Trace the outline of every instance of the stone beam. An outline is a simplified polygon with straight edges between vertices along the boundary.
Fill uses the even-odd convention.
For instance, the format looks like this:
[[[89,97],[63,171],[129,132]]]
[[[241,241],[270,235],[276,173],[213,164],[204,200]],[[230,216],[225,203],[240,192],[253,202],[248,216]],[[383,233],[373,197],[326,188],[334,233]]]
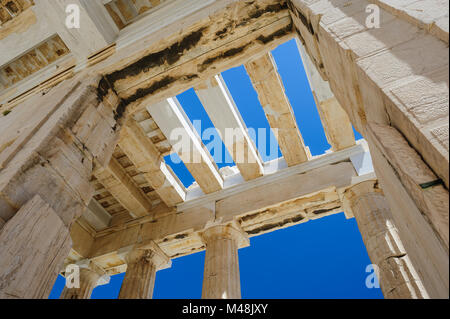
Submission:
[[[230,173],[227,178],[224,189],[215,193],[205,195],[199,194],[197,189],[194,187],[188,191],[187,201],[177,206],[178,211],[183,211],[188,209],[205,205],[225,199],[233,195],[248,191],[250,189],[261,186],[271,182],[276,182],[282,180],[286,177],[296,174],[302,174],[315,169],[319,168],[328,163],[351,160],[358,176],[366,175],[373,172],[373,168],[361,164],[361,157],[366,157],[370,158],[369,150],[365,141],[361,139],[356,146],[342,151],[314,157],[312,160],[292,167],[288,167],[283,157],[265,163],[265,175],[261,178],[254,180],[245,182],[240,176],[239,172]]]
[[[233,99],[221,75],[217,75],[204,83],[196,87],[196,92],[211,120],[221,136],[224,143],[245,180],[250,180],[262,176],[263,172],[263,165],[257,150],[247,131],[247,128]]]
[[[258,95],[261,104],[271,127],[275,131],[281,151],[285,159],[289,166],[296,165],[308,161],[309,157],[309,152],[305,146],[304,142],[296,122],[295,116],[289,101],[285,93],[285,89],[279,74],[274,60],[271,54],[268,53],[244,65]]]
[[[223,188],[223,179],[211,155],[203,144],[201,139],[176,98],[171,98],[146,108],[163,133],[180,157],[204,193],[208,194],[219,190]]]
[[[243,230],[252,237],[332,214],[342,212],[338,191],[364,180],[364,176],[358,177],[354,168],[350,161],[351,156],[364,152],[362,146],[358,145],[350,149],[335,153],[328,154],[299,165],[281,170],[277,173],[234,186],[196,200],[192,203],[187,202],[179,206],[179,211],[153,220],[145,218],[97,233],[90,255],[97,263],[106,267],[114,273],[123,271],[123,263],[115,252],[125,246],[133,245],[140,241],[153,240],[172,258],[194,253],[205,249],[199,233],[213,224],[228,224],[237,222]]]
[[[95,232],[91,232],[90,230],[86,228],[82,222],[80,224],[80,218],[75,222],[74,222],[70,229],[70,236],[73,242],[72,249],[70,253],[66,259],[68,265],[69,264],[87,258],[89,255],[90,250],[95,239]]]
[[[352,125],[347,114],[337,100],[332,92],[328,83],[323,80],[317,69],[308,56],[302,43],[297,38],[296,41],[310,85],[322,123],[327,139],[331,146],[333,151],[341,150],[355,145],[355,138]]]
[[[94,198],[89,204],[88,207],[81,217],[82,218],[97,231],[102,230],[108,227],[111,221],[112,217]]]
[[[103,74],[121,95],[123,102],[118,110],[119,116],[145,109],[147,105],[156,103],[177,94],[203,82],[216,74],[244,63],[255,54],[268,51],[293,37],[292,22],[284,0],[259,0],[252,2],[229,0],[192,0],[188,3],[182,0],[177,0],[166,5],[122,30],[114,46],[104,47],[102,52],[86,63],[79,63],[72,72],[77,72],[86,68],[93,74]],[[2,109],[9,109],[17,105],[17,98],[22,99],[29,96],[18,96],[14,90],[5,95],[5,104]],[[32,86],[33,92],[39,92],[54,84],[52,81]]]
[[[237,216],[244,216],[248,218],[251,213],[284,205],[289,202],[328,188],[340,188],[352,184],[352,178],[356,176],[356,172],[350,162],[337,164],[332,168],[327,166],[316,169],[304,174],[300,173],[289,176],[271,183],[269,182],[263,185],[257,185],[247,190],[231,195],[226,198],[216,201],[215,212],[216,219],[226,222],[234,220]],[[314,182],[315,177],[319,180]]]
[[[112,158],[108,166],[104,168],[100,168],[93,173],[98,180],[113,196],[130,214],[132,216],[136,218],[150,214],[152,208],[152,204],[150,200],[129,176],[125,170],[116,159]]]
[[[169,207],[175,206],[185,200],[186,192],[183,185],[167,166],[164,162],[162,156],[153,143],[144,133],[141,127],[134,120],[130,119],[123,130],[119,141],[119,145],[124,152],[133,163],[138,171],[142,172],[150,185],[157,193],[165,204]]]
[[[216,2],[216,7],[222,8],[234,0],[192,0],[188,2],[184,0],[175,0],[132,23],[132,25],[122,30],[119,37],[115,43],[105,47],[97,54],[84,56],[79,62],[75,69],[77,62],[73,55],[69,54],[67,59],[60,60],[56,65],[50,66],[30,76],[19,84],[2,91],[0,95],[0,104],[4,104],[1,111],[12,109],[26,99],[36,93],[44,91],[76,73],[87,67],[91,68],[94,64],[105,59],[115,52],[116,48],[123,48],[126,57],[130,52],[129,44],[134,47],[144,39],[148,37],[152,37],[162,29],[172,24],[178,28],[186,23],[173,23],[180,20],[187,23],[194,23],[198,18],[203,19],[209,15],[205,11],[200,17],[192,14],[198,12],[203,8],[210,6],[212,2]],[[48,18],[44,15],[45,11],[45,5],[48,5],[48,1],[40,0],[40,6],[26,9],[13,19],[4,23],[0,32],[0,40],[7,36],[13,37],[11,43],[19,44],[15,47],[5,45],[5,48],[14,50],[7,50],[6,55],[1,54],[8,62],[22,52],[23,47],[16,34],[20,34],[21,37],[34,32],[34,36],[29,38],[30,41],[26,41],[26,49],[30,48],[30,44],[37,45],[54,33],[51,27],[53,17]],[[99,1],[81,0],[82,4],[89,6],[99,6]],[[64,12],[57,23],[63,24],[66,16]],[[96,20],[103,20],[102,12]],[[64,31],[64,26],[60,26],[57,31]],[[89,19],[89,15],[83,15],[82,19]],[[107,28],[106,33],[115,29]],[[38,20],[37,16],[45,16]],[[46,37],[40,38],[43,33]],[[25,29],[25,34],[20,33]],[[88,62],[84,61],[88,56]]]
[[[209,6],[190,16],[175,22],[171,25],[133,45],[134,54],[130,56],[130,50],[123,48],[107,59],[95,66],[115,88],[123,100],[122,106],[123,112],[133,113],[161,100],[175,95],[212,77],[218,73],[247,61],[253,54],[271,50],[281,43],[292,37],[292,26],[285,1],[261,0],[253,2],[233,1],[215,1]],[[189,26],[180,29],[183,24]]]

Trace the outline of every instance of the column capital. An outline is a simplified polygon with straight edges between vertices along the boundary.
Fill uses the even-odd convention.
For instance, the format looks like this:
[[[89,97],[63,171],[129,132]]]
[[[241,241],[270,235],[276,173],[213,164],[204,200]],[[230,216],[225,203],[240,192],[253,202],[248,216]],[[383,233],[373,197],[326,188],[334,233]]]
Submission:
[[[372,193],[374,192],[383,194],[383,192],[379,184],[378,179],[370,179],[353,185],[347,188],[344,193],[344,197],[346,197],[350,198],[354,196],[360,196],[368,193]]]
[[[235,225],[228,224],[226,225],[218,225],[212,226],[205,230],[201,235],[203,241],[207,244],[209,240],[221,238],[226,239],[232,239],[237,243],[237,247],[240,248],[248,247],[250,243],[247,233]]]
[[[163,251],[153,240],[144,244],[140,244],[128,246],[121,249],[116,253],[128,264],[134,264],[144,260],[144,261],[149,262],[154,264],[157,270],[168,268],[171,266],[171,261],[170,257],[166,255]]]
[[[110,280],[110,278],[103,269],[87,258],[79,261],[75,263],[79,268],[80,282],[78,283],[81,285],[77,288],[71,288],[65,287],[60,297],[62,299],[89,299],[95,287],[108,284]]]
[[[170,267],[171,263],[170,257],[166,255],[156,243],[152,241],[142,243],[125,247],[119,250],[118,254],[127,264],[127,268],[125,276],[119,295],[119,299],[151,299],[153,294],[154,285],[156,273],[158,270]]]
[[[377,179],[370,179],[372,180],[367,180],[356,184],[349,187],[343,192],[341,196],[342,204],[345,214],[347,218],[353,218],[354,216],[352,211],[352,207],[355,201],[361,196],[371,193],[378,193],[383,197],[383,192],[380,187]]]
[[[87,259],[83,259],[75,263],[76,265],[80,267],[80,275],[84,277],[89,280],[91,280],[96,283],[94,284],[97,286],[105,285],[109,283],[110,281],[110,277],[104,269],[100,267],[91,260]]]

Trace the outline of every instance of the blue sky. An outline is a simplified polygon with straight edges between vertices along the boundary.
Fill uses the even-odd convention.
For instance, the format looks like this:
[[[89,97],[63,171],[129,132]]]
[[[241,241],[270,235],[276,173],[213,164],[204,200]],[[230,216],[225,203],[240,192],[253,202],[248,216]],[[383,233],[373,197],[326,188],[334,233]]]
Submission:
[[[368,289],[365,284],[366,278],[369,274],[365,271],[370,262],[355,220],[348,220],[342,213],[250,239],[252,245],[239,251],[242,294],[243,299],[264,298],[283,299],[310,298],[383,298],[381,289]],[[304,140],[313,155],[319,155],[331,148],[327,142],[295,41],[293,40],[280,46],[272,52],[276,62]],[[173,260],[172,268],[157,272],[154,294],[154,299],[194,299],[201,298],[204,258],[204,252]],[[243,66],[223,72],[223,77],[247,126],[256,129],[255,144],[261,138],[274,138],[257,96]],[[203,130],[213,126],[192,88],[177,97],[191,121],[201,120]],[[112,299],[117,298],[124,274],[112,276],[110,285],[98,287],[93,291],[92,299],[101,298]],[[168,163],[187,188],[195,181],[182,162],[176,165],[166,156]],[[64,286],[64,279],[60,275],[49,298],[58,298]],[[264,161],[274,159],[267,156],[268,152],[262,146],[259,150]],[[258,128],[267,128],[265,137],[258,135]],[[218,163],[219,168],[228,165],[235,165]],[[355,131],[357,140],[362,137]],[[224,157],[228,154],[223,145]],[[203,140],[206,146],[210,140]]]

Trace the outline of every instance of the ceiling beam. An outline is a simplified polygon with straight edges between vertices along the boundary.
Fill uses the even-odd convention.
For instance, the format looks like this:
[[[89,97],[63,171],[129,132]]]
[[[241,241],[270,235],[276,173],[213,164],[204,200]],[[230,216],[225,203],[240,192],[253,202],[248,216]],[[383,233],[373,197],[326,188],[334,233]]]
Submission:
[[[147,181],[160,197],[163,202],[169,207],[175,206],[185,200],[186,192],[182,184],[164,162],[161,154],[151,140],[147,137],[138,123],[134,120],[130,119],[121,132],[121,136],[119,142],[119,146],[135,166],[138,171],[142,173]]]
[[[327,139],[332,148],[333,151],[338,151],[355,145],[356,142],[354,132],[349,117],[337,100],[331,90],[328,82],[323,80],[317,69],[310,59],[309,55],[307,54],[303,45],[297,38],[296,40],[297,46],[299,50],[308,79],[311,88]]]
[[[245,64],[245,67],[259,98],[261,104],[263,108],[270,126],[273,129],[282,153],[289,167],[291,166],[306,162],[310,158],[309,151],[305,146],[304,142],[296,122],[295,116],[289,101],[285,93],[285,89],[279,74],[274,60],[271,54],[268,53]]]
[[[125,170],[115,158],[112,158],[108,166],[105,168],[98,167],[94,174],[97,179],[125,209],[127,209],[131,216],[136,217],[134,218],[145,216],[150,214],[152,209],[152,204],[149,199],[126,172]]]
[[[95,199],[92,199],[88,206],[88,207],[81,217],[92,227],[97,231],[103,230],[109,226],[111,221],[112,217]]]
[[[202,190],[206,194],[215,192],[223,188],[223,179],[219,172],[217,167],[210,154],[203,144],[202,141],[185,112],[176,98],[170,98],[159,103],[147,107],[148,111],[183,162]]]
[[[257,150],[247,131],[247,128],[233,99],[221,75],[218,75],[195,87],[195,91],[215,127],[221,136],[225,146],[239,169],[241,174],[245,180],[251,180],[263,175],[263,165]]]

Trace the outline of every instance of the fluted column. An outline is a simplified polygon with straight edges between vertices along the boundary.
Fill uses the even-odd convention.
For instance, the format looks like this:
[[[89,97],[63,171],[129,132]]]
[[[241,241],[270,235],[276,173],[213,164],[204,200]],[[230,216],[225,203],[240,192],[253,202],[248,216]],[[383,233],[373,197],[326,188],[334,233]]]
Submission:
[[[126,274],[119,294],[119,299],[152,299],[156,273],[156,271],[165,267],[169,267],[171,263],[170,259],[156,244],[153,243],[139,248],[132,247],[127,251],[122,253],[122,255],[127,264]]]
[[[249,242],[245,233],[231,226],[215,226],[206,230],[202,235],[206,245],[206,250],[204,276],[202,295],[202,299],[240,299],[241,295],[240,278],[238,256],[238,249],[245,246],[248,246]]]
[[[79,288],[71,288],[65,287],[59,299],[90,299],[93,291],[95,287],[109,283],[109,278],[103,270],[91,262],[87,262],[87,263],[79,265],[80,269],[79,278]]]
[[[369,256],[373,264],[378,266],[379,274],[378,272],[380,287],[386,299],[405,299],[428,298],[427,294],[419,277],[410,261],[398,234],[398,231],[393,221],[388,204],[376,180],[372,180],[357,184],[346,190],[343,197],[343,203],[346,214],[355,217]]]

